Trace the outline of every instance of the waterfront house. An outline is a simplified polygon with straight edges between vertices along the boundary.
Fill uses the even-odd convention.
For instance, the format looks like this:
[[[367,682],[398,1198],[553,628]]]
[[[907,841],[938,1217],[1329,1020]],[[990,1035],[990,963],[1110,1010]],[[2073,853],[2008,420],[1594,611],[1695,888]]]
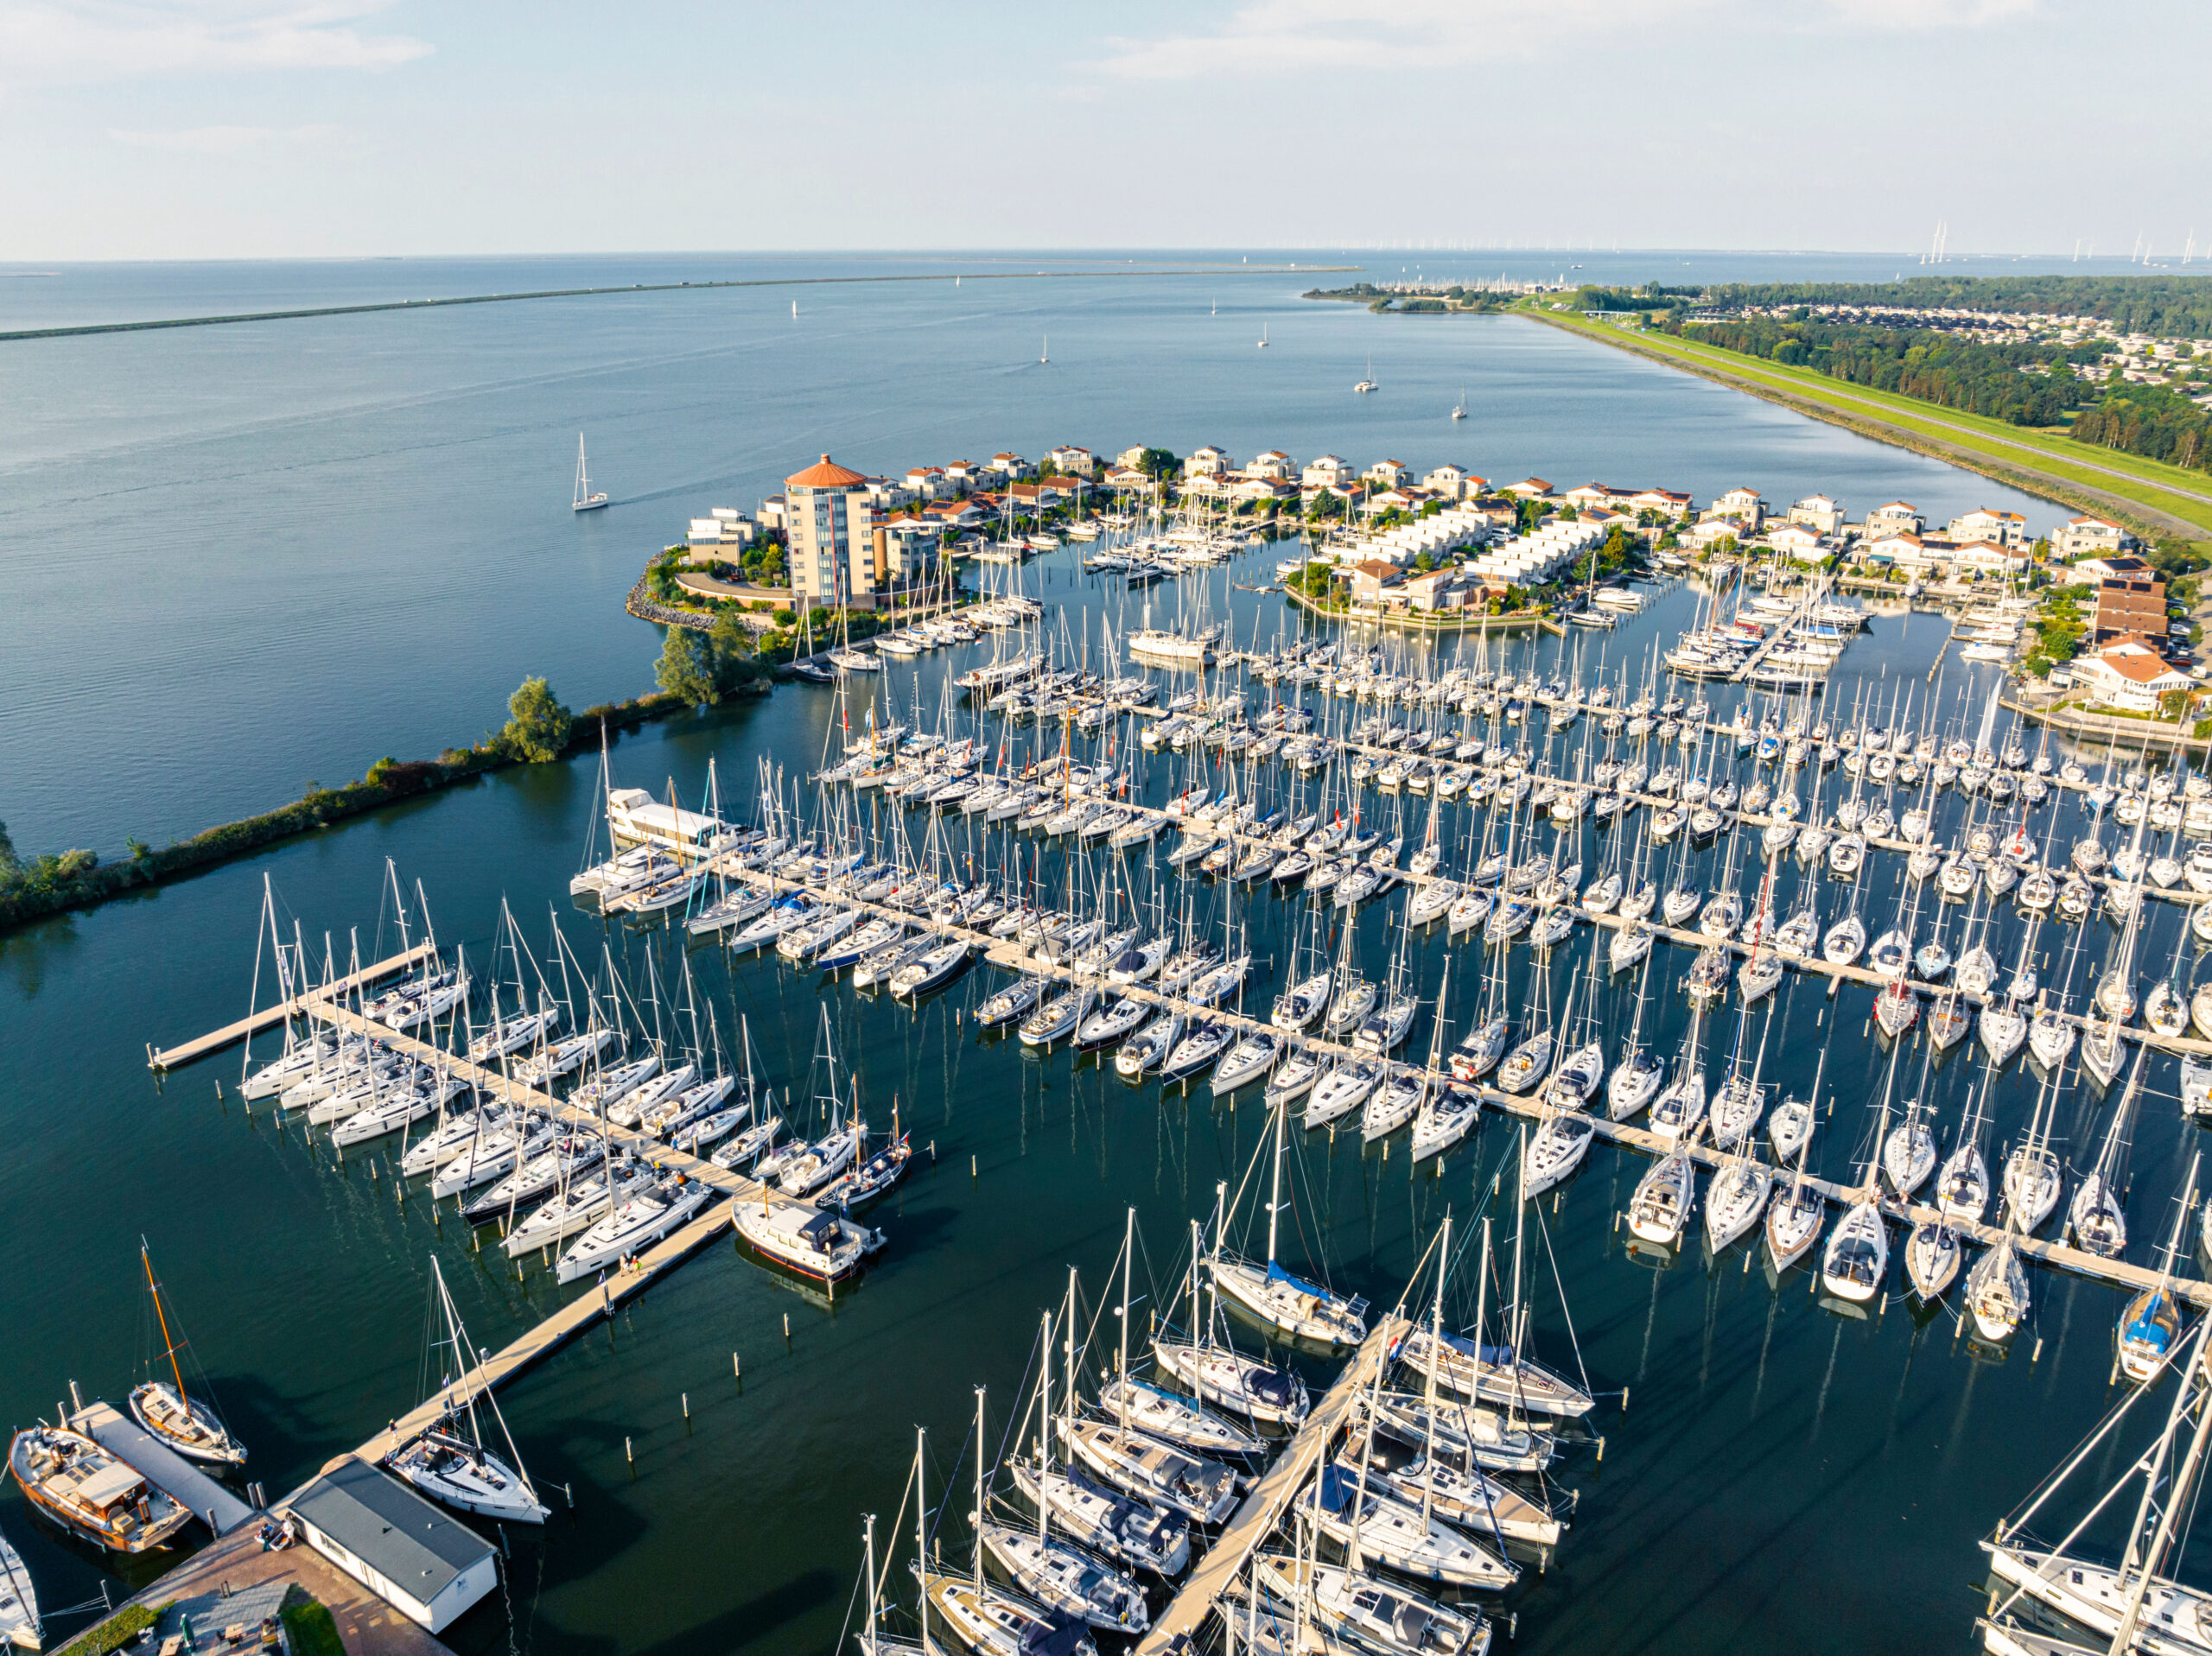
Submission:
[[[1521,499],[1549,498],[1553,492],[1553,485],[1547,480],[1534,476],[1504,486],[1503,492]]]
[[[1822,555],[1822,537],[1817,531],[1802,523],[1789,522],[1777,528],[1766,536],[1768,543],[1788,558],[1806,562],[1816,562]]]
[[[1946,530],[1950,538],[1956,542],[1989,542],[2005,547],[2027,547],[2030,540],[2024,518],[2020,513],[1981,509],[1951,520]]]
[[[937,466],[918,466],[910,470],[905,479],[914,498],[922,502],[935,501],[952,492],[952,486],[947,478],[944,468]]]
[[[1182,463],[1183,474],[1187,478],[1207,477],[1218,477],[1236,470],[1236,463],[1230,456],[1217,447],[1208,444],[1194,451]]]
[[[1793,503],[1787,515],[1789,523],[1807,527],[1821,536],[1834,536],[1840,532],[1845,519],[1841,502],[1824,495],[1814,495]]]
[[[410,1620],[436,1634],[498,1586],[498,1553],[490,1543],[369,1462],[351,1456],[341,1458],[283,1505],[312,1549]]]
[[[2052,549],[2056,557],[2069,561],[2085,556],[2107,556],[2123,553],[2136,544],[2134,537],[2120,524],[2096,516],[2082,515],[2070,518],[2053,533]]]
[[[2193,679],[2165,663],[2148,643],[2139,638],[2130,638],[2108,646],[2092,656],[2077,658],[2072,664],[2074,683],[2088,688],[2096,698],[2112,707],[2132,712],[2155,712],[2160,697],[2170,691],[2195,689]]]
[[[1154,481],[1148,474],[1135,467],[1117,465],[1106,473],[1104,482],[1109,487],[1118,491],[1141,491],[1150,487]]]
[[[943,469],[945,479],[956,492],[964,493],[972,490],[984,480],[985,468],[972,461],[963,460],[948,463]]]
[[[1393,459],[1385,459],[1370,465],[1364,473],[1365,478],[1386,490],[1396,489],[1411,480],[1411,470],[1405,464]]]
[[[1345,460],[1333,454],[1325,454],[1306,464],[1300,470],[1300,483],[1307,493],[1351,483],[1356,473]]]
[[[1011,484],[1004,492],[1012,500],[1018,513],[1025,513],[1033,517],[1059,506],[1073,492],[1071,488],[1065,492],[1058,485],[1049,482]]]
[[[1147,445],[1138,444],[1127,448],[1116,457],[1116,464],[1122,468],[1141,469],[1147,452]]]
[[[1019,455],[1009,452],[995,454],[986,464],[987,470],[1001,479],[1024,479],[1033,476],[1036,469],[1033,464]]]
[[[1287,481],[1293,478],[1297,469],[1290,456],[1281,451],[1270,450],[1258,455],[1243,468],[1244,478],[1254,479],[1263,479],[1274,481]]]
[[[1888,536],[1898,534],[1921,535],[1926,527],[1923,517],[1910,503],[1893,501],[1877,507],[1868,513],[1862,529],[1862,539],[1871,542]]]
[[[1951,546],[1947,562],[1953,574],[2005,574],[2024,573],[2030,562],[2023,543],[2006,544],[1987,540],[1973,540]]]
[[[1297,492],[1293,484],[1279,479],[1246,475],[1232,481],[1228,486],[1228,497],[1234,504],[1268,503],[1295,498]]]
[[[760,514],[760,521],[764,528],[780,532],[785,528],[785,511],[787,502],[782,494],[768,496],[762,501]]]
[[[1471,484],[1477,492],[1486,485],[1465,469],[1447,464],[1433,469],[1421,480],[1421,486],[1438,497],[1455,503],[1465,498]]]
[[[1431,612],[1463,607],[1465,590],[1457,571],[1447,568],[1407,577],[1397,588],[1408,609]]]
[[[920,516],[942,528],[965,530],[980,527],[987,519],[987,513],[976,502],[964,498],[956,498],[934,503],[921,509]]]
[[[1404,582],[1405,572],[1395,564],[1376,558],[1370,558],[1347,567],[1344,573],[1348,574],[1351,581],[1351,599],[1355,605],[1376,606],[1383,601],[1385,592]]]
[[[1754,533],[1762,526],[1767,510],[1766,503],[1755,489],[1738,487],[1726,492],[1712,503],[1707,515],[1711,517],[1726,517],[1739,519]]]
[[[1077,445],[1061,445],[1050,451],[1046,458],[1055,470],[1065,475],[1090,478],[1096,471],[1096,460],[1088,449]]]
[[[1580,511],[1591,508],[1611,508],[1632,498],[1629,492],[1618,490],[1593,481],[1568,491],[1563,498],[1567,504]]]
[[[1627,504],[1637,511],[1651,511],[1658,513],[1669,521],[1678,520],[1691,511],[1694,504],[1692,496],[1685,492],[1653,488],[1641,491],[1630,497]]]

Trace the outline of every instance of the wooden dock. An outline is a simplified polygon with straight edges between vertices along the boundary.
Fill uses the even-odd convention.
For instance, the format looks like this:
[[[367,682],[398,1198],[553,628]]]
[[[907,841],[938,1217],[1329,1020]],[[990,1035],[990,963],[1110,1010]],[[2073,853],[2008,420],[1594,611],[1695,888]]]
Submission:
[[[176,1069],[293,1018],[309,1015],[317,1002],[343,995],[406,970],[435,954],[431,944],[424,942],[334,982],[279,1002],[182,1044],[157,1051],[149,1044],[149,1066],[159,1072]]]
[[[194,1464],[156,1439],[129,1414],[104,1401],[97,1400],[77,1410],[67,1421],[70,1428],[89,1437],[131,1467],[156,1488],[190,1510],[219,1537],[247,1523],[256,1515],[254,1508]]]
[[[1252,1554],[1276,1528],[1290,1502],[1333,1451],[1351,1416],[1360,1391],[1370,1385],[1395,1342],[1410,1325],[1402,1318],[1385,1315],[1370,1334],[1289,1443],[1257,1482],[1173,1600],[1135,1646],[1135,1656],[1163,1656],[1188,1646],[1224,1592],[1243,1572]]]
[[[493,1389],[551,1354],[575,1335],[601,1321],[666,1272],[729,1228],[733,1214],[731,1202],[717,1202],[702,1215],[640,1256],[628,1271],[616,1271],[483,1361],[479,1366],[351,1452],[372,1463],[382,1461],[434,1423],[464,1397]],[[324,1467],[325,1473],[347,1457],[340,1456]]]

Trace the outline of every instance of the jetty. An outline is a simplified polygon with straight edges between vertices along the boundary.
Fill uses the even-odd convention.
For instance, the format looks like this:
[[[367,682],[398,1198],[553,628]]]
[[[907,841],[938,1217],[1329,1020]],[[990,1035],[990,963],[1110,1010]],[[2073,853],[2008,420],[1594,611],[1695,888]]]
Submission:
[[[1180,1589],[1135,1646],[1135,1656],[1166,1656],[1188,1646],[1224,1592],[1245,1570],[1254,1552],[1276,1528],[1291,1501],[1326,1461],[1351,1421],[1359,1395],[1387,1362],[1389,1352],[1411,1325],[1401,1317],[1382,1317],[1285,1449],[1258,1479],[1212,1545],[1197,1562]]]
[[[67,1412],[66,1424],[90,1437],[140,1474],[156,1488],[193,1513],[219,1537],[252,1520],[257,1510],[183,1456],[160,1443],[129,1414],[98,1399]]]
[[[315,1004],[350,993],[407,970],[435,955],[434,945],[426,942],[331,982],[250,1013],[247,1017],[178,1045],[157,1050],[148,1044],[149,1066],[159,1072],[181,1068],[231,1044],[296,1018],[307,1016]]]

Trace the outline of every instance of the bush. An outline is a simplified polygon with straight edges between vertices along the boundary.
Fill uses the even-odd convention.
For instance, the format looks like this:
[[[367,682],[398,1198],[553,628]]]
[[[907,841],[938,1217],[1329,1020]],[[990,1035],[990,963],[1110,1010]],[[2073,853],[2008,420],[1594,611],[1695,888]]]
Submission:
[[[140,1604],[129,1606],[90,1629],[63,1647],[58,1656],[107,1656],[156,1624],[168,1603],[155,1607]]]
[[[664,649],[656,664],[656,679],[663,689],[696,708],[711,705],[718,701],[720,693],[712,647],[704,635],[690,627],[672,625],[666,629]]]
[[[795,625],[798,619],[797,612],[792,608],[779,606],[772,611],[772,619],[779,629],[788,629]]]
[[[345,1647],[329,1608],[296,1586],[288,1592],[279,1614],[288,1637],[292,1656],[346,1656]]]

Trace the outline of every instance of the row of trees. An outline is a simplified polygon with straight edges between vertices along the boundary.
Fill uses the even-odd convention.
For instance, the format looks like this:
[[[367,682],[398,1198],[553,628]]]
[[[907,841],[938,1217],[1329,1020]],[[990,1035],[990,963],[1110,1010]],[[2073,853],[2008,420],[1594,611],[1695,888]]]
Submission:
[[[2110,387],[2099,404],[2082,410],[2075,419],[2071,434],[2076,440],[2195,469],[2212,469],[2212,416],[2188,397],[2166,387],[2122,384]]]
[[[2062,316],[2086,314],[2110,324],[2115,331],[2175,338],[2212,338],[2212,276],[2150,274],[2138,276],[2041,276],[1993,277],[1931,276],[1885,283],[1802,282],[1717,285],[1701,291],[1702,302],[1725,308],[1796,305],[1878,306]]]
[[[1689,325],[1671,317],[1664,327],[1669,333],[1748,355],[1813,369],[1834,378],[2019,425],[2048,426],[2062,423],[2082,393],[2068,366],[2072,360],[2093,360],[2102,353],[2101,346],[2064,346],[2053,343],[1990,344],[1928,330],[1748,316]]]

